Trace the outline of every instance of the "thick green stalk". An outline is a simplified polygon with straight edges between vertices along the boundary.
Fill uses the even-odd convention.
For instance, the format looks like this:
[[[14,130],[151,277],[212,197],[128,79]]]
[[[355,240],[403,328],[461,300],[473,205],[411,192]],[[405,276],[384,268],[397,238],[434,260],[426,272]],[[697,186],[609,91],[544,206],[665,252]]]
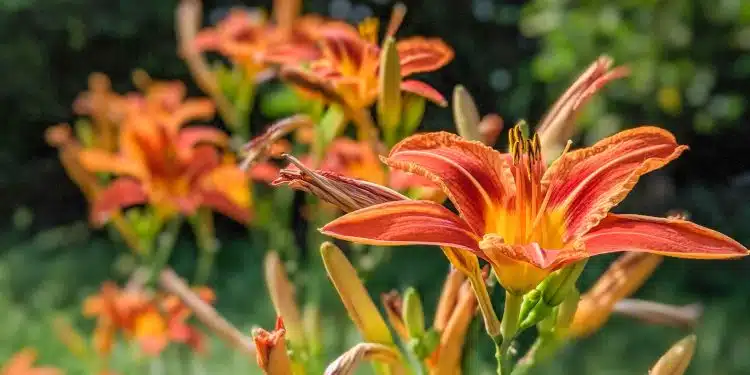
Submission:
[[[518,332],[521,305],[523,301],[523,297],[506,291],[505,307],[503,313],[500,329],[502,340],[499,345],[496,341],[496,358],[498,361],[498,375],[510,375],[512,368],[510,353],[510,347]]]

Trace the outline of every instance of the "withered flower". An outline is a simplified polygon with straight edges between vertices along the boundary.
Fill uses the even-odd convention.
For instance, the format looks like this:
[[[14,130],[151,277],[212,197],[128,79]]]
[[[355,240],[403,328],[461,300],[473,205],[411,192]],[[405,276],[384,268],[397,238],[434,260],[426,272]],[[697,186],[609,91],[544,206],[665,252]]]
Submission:
[[[272,375],[292,375],[292,364],[287,352],[285,342],[285,337],[286,331],[284,328],[283,319],[278,316],[274,330],[270,332],[262,328],[255,328],[252,333],[256,349],[256,359],[258,364],[265,374]]]

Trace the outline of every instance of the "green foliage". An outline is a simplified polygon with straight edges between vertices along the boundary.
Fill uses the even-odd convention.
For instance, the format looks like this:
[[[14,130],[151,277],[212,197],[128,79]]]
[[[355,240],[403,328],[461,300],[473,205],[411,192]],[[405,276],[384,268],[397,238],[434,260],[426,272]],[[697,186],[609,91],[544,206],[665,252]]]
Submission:
[[[612,133],[641,118],[624,115],[623,108],[637,108],[650,119],[681,119],[684,123],[666,124],[683,127],[691,125],[696,133],[709,133],[723,127],[738,126],[740,120],[747,111],[747,98],[742,91],[750,80],[750,3],[739,1],[656,1],[642,0],[619,3],[592,1],[577,3],[554,0],[534,0],[524,7],[520,22],[520,30],[527,37],[540,38],[540,50],[532,60],[531,67],[535,77],[548,85],[549,97],[555,97],[581,68],[601,54],[611,55],[617,63],[629,65],[633,76],[610,90],[600,99],[594,102],[583,120],[593,134],[587,139],[600,139],[602,131]]]

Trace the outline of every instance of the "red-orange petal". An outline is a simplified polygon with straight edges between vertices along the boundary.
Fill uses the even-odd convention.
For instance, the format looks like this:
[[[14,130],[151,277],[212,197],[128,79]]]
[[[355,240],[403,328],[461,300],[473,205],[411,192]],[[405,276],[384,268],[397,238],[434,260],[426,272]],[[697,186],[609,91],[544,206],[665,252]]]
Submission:
[[[454,52],[450,46],[440,39],[434,38],[414,37],[402,40],[397,43],[397,48],[400,61],[402,78],[416,73],[429,72],[439,69],[449,63],[454,57]]]
[[[507,176],[503,171],[508,169],[502,154],[478,142],[468,141],[456,135],[444,132],[413,135],[394,146],[385,162],[391,167],[426,177],[439,185],[456,207],[464,219],[478,236],[482,236],[486,228],[485,221],[493,205],[500,204],[511,195],[512,181],[508,182]]]
[[[478,238],[461,218],[441,205],[428,201],[418,201],[405,200],[384,203],[364,208],[345,215],[329,223],[321,229],[321,233],[334,237],[354,242],[377,245],[395,246],[419,244],[456,247],[479,253]]]
[[[191,148],[196,145],[201,144],[209,144],[221,147],[227,147],[229,144],[229,138],[226,133],[216,128],[201,126],[193,126],[181,130],[178,135],[178,149],[184,149]]]
[[[606,216],[610,209],[620,203],[632,189],[642,175],[663,166],[680,155],[688,146],[678,145],[671,132],[655,127],[645,126],[621,132],[598,142],[593,146],[564,154],[552,164],[543,177],[543,183],[551,190],[548,206],[549,210],[564,209],[566,233],[564,241],[569,242],[579,237],[595,226]]]
[[[720,233],[689,221],[673,218],[662,218],[638,215],[625,215],[609,214],[602,222],[581,238],[588,251],[591,255],[625,251],[653,253],[680,258],[707,259],[725,259],[741,257],[748,255],[748,249],[736,241]]]
[[[415,80],[407,80],[400,83],[400,87],[402,91],[408,92],[423,97],[428,100],[442,107],[447,107],[447,101],[441,93],[431,86],[423,82]]]
[[[149,199],[141,184],[132,178],[122,177],[112,182],[109,186],[98,195],[91,209],[90,220],[93,225],[99,226],[105,224],[108,220],[113,211],[135,205],[144,203]]]
[[[249,223],[252,217],[250,209],[247,207],[243,207],[227,197],[224,193],[214,190],[210,190],[202,193],[202,205],[210,208],[240,223],[245,224]]]

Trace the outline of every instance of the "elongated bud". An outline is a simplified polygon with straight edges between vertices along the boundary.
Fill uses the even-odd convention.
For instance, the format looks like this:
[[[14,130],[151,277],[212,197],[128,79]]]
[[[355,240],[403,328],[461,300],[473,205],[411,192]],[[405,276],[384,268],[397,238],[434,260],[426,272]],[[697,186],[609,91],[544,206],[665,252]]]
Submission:
[[[472,97],[468,91],[462,85],[458,85],[454,88],[453,95],[453,114],[458,134],[469,140],[477,141],[481,141],[482,137],[479,130],[480,118],[478,110]]]
[[[403,318],[403,300],[400,294],[395,290],[389,291],[391,292],[381,294],[381,303],[386,313],[386,316],[390,325],[401,339],[406,341],[410,338]]]
[[[411,93],[405,93],[402,99],[403,103],[403,111],[401,124],[402,128],[402,136],[407,136],[413,134],[417,129],[421,123],[425,111],[426,103],[425,98]]]
[[[567,336],[567,331],[574,318],[580,299],[580,293],[577,288],[573,288],[568,294],[564,301],[557,307],[557,316],[555,329],[559,336],[563,337]]]
[[[583,295],[578,307],[574,320],[570,328],[570,334],[574,337],[586,336],[598,330],[608,319],[616,303],[635,292],[648,278],[662,261],[662,256],[648,253],[626,253],[618,258],[597,281],[593,287]]]
[[[380,185],[365,181],[342,176],[332,172],[310,170],[294,157],[285,154],[286,159],[297,168],[288,167],[280,171],[278,178],[271,183],[275,185],[285,184],[294,189],[305,191],[323,200],[336,206],[345,212],[349,212],[377,204],[393,201],[409,199],[407,197],[395,191]]]
[[[649,371],[649,375],[681,375],[685,373],[690,363],[695,350],[697,337],[693,334],[682,339],[673,345],[657,362]]]
[[[266,255],[265,262],[265,275],[266,283],[276,314],[282,318],[285,324],[287,338],[293,346],[298,347],[304,345],[305,341],[303,325],[299,310],[295,300],[295,294],[294,287],[288,278],[286,272],[279,256],[275,251],[271,251]]]
[[[386,132],[393,132],[399,124],[401,115],[401,91],[400,87],[401,83],[400,61],[395,41],[392,37],[387,37],[381,51],[379,73],[379,95],[377,103],[377,112],[380,125]]]
[[[681,306],[677,306],[651,301],[632,299],[625,299],[616,303],[614,307],[614,312],[619,314],[628,316],[650,324],[655,324],[668,326],[685,329],[692,329],[696,327],[703,313],[703,306],[699,303]]]
[[[503,128],[503,119],[499,115],[495,114],[488,114],[483,117],[479,124],[479,132],[481,137],[481,141],[485,144],[489,146],[493,146],[496,142]]]
[[[524,329],[534,325],[547,318],[554,308],[562,303],[567,297],[570,292],[575,289],[575,285],[585,266],[586,261],[584,260],[568,266],[551,274],[544,280],[532,291],[526,294],[523,301],[521,309],[521,327]]]
[[[545,303],[553,307],[559,305],[575,287],[577,281],[584,269],[587,262],[586,259],[565,267],[553,273],[540,284],[539,288],[542,292],[542,298]]]
[[[405,370],[400,362],[401,358],[398,352],[392,348],[385,345],[372,343],[359,343],[344,353],[328,365],[323,375],[353,375],[362,361],[371,360],[381,362],[390,366],[394,374],[404,374]]]
[[[405,323],[408,333],[411,338],[421,338],[425,332],[425,324],[424,313],[420,296],[415,289],[410,287],[406,291],[404,295],[404,304],[402,312],[402,319]]]
[[[433,322],[433,328],[439,332],[443,331],[455,308],[458,299],[459,291],[466,278],[465,274],[452,267],[443,285],[440,297],[437,306],[435,316]]]
[[[393,345],[393,339],[383,318],[359,278],[356,271],[340,249],[330,242],[324,242],[321,246],[321,254],[326,271],[330,279],[337,291],[351,319],[367,342]]]

